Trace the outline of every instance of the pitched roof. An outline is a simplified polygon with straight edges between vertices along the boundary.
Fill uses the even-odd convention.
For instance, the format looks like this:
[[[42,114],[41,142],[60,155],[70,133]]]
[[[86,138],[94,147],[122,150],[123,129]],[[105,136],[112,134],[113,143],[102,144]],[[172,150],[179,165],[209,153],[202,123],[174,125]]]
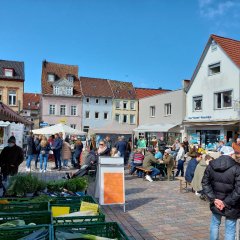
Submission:
[[[215,42],[217,42],[226,53],[239,68],[240,66],[240,41],[232,39],[219,36],[215,35],[212,34],[211,37]]]
[[[107,79],[94,78],[86,77],[80,77],[80,81],[81,85],[82,93],[84,96],[95,97],[113,97],[113,94],[110,86]]]
[[[135,88],[136,95],[137,99],[139,99],[152,96],[155,95],[167,92],[167,91],[171,91],[170,90],[160,89],[142,88]]]
[[[113,93],[114,98],[119,99],[136,99],[136,93],[134,88],[131,82],[125,82],[113,80],[108,80],[109,83]]]
[[[58,80],[62,78],[66,78],[68,76],[66,75],[71,75],[75,78],[74,79],[73,96],[80,96],[82,95],[80,86],[80,82],[78,78],[78,66],[76,65],[69,65],[56,63],[48,62],[45,59],[42,64],[42,77],[41,81],[42,85],[42,94],[53,94],[53,90],[52,83],[48,82],[48,74],[54,74],[56,78],[55,80]]]
[[[15,61],[5,60],[0,60],[0,80],[1,78],[8,79],[18,79],[23,80],[25,79],[24,72],[24,62]],[[9,77],[5,76],[4,71],[5,67],[6,68],[14,69],[13,77]]]
[[[40,105],[41,94],[29,93],[24,93],[23,96],[23,109],[36,110],[38,110],[40,107],[39,103]]]

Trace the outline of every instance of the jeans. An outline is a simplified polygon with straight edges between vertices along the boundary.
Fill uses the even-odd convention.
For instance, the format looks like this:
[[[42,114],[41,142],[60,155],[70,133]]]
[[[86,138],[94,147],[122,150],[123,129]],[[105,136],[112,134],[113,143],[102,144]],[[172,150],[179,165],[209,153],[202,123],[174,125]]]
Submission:
[[[31,161],[35,156],[35,154],[30,154],[32,155],[28,155],[27,161],[26,165],[28,169],[29,168],[31,167]]]
[[[68,159],[64,159],[63,162],[63,166],[68,167]]]
[[[136,171],[136,167],[138,166],[142,166],[142,163],[137,163],[131,162],[130,166],[131,164],[131,174],[132,174]],[[142,177],[142,172],[141,171],[137,171],[137,173],[138,177]]]
[[[47,168],[48,156],[48,154],[40,154],[40,167],[41,171],[43,168],[42,167],[44,161],[44,170],[48,169]]]
[[[61,150],[59,149],[56,150],[56,149],[53,150],[54,154],[55,162],[55,167],[57,168],[61,168],[61,158],[60,154]]]
[[[151,177],[154,177],[160,174],[160,170],[159,170],[156,168],[151,168],[152,172],[151,173]]]
[[[219,229],[221,222],[221,220],[222,216],[218,214],[212,213],[212,216],[210,228],[210,240],[219,240]],[[231,219],[225,218],[225,240],[235,240],[236,225],[237,219]]]
[[[181,177],[185,176],[184,175],[184,161],[182,160],[178,160],[177,171],[176,176],[178,176],[181,171]]]

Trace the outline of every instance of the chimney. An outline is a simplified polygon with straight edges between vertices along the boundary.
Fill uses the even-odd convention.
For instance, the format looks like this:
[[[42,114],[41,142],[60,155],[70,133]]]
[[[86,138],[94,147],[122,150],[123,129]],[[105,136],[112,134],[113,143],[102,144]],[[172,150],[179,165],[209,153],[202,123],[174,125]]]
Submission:
[[[182,82],[182,87],[184,91],[186,91],[190,83],[190,80],[184,79]]]

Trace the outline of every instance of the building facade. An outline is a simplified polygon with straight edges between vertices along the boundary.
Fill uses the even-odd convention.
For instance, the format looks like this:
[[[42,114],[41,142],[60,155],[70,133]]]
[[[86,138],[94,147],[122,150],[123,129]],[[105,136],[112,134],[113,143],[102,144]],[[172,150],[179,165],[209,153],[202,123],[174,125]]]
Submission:
[[[25,78],[24,71],[24,62],[2,60],[1,60],[0,61],[0,101],[7,105],[13,110],[16,112],[20,113],[22,111],[23,107],[23,102],[24,82]]]
[[[136,97],[136,93],[132,83],[128,82],[124,82],[112,80],[108,80],[110,86],[113,94],[113,109],[112,111],[113,119],[118,122],[122,124],[127,124],[132,126],[137,125],[138,113],[138,101]]]
[[[240,110],[239,106],[240,94],[240,55],[236,53],[240,52],[240,42],[232,39],[220,37],[215,35],[211,35],[208,41],[194,73],[187,91],[186,104],[186,117],[184,122],[185,130],[191,141],[201,143],[205,146],[210,148],[220,140],[229,140],[229,138],[235,138],[239,133],[239,119]]]
[[[81,87],[83,96],[82,101],[83,104],[82,109],[82,115],[83,117],[82,122],[83,130],[87,132],[91,129],[102,128],[107,125],[112,121],[112,115],[113,95],[109,84],[107,80],[103,79],[84,77],[80,77]]]
[[[79,78],[78,77],[78,66],[54,63],[43,61],[42,66],[42,93],[41,116],[41,121],[42,123],[50,126],[59,123],[63,123],[73,128],[81,130],[82,128],[82,103],[81,96],[82,96]]]

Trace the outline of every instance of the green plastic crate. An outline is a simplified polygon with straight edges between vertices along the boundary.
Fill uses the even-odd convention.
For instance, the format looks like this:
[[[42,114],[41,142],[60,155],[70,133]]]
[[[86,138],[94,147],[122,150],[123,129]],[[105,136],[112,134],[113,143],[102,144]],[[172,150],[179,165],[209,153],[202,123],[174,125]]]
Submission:
[[[50,206],[49,202],[13,202],[9,202],[9,204],[0,204],[0,213],[3,212],[20,212],[37,211],[50,211]]]
[[[34,223],[38,225],[47,224],[51,224],[52,222],[52,216],[50,211],[36,211],[32,212],[16,212],[4,213],[0,213],[0,224],[5,223],[5,222],[17,219],[24,220],[25,222],[25,224]]]
[[[52,204],[59,203],[64,203],[68,202],[75,203],[73,202],[78,203],[80,203],[78,202],[84,201],[92,203],[97,203],[97,201],[92,197],[87,195],[85,196],[72,196],[62,197],[58,197],[54,198],[54,196],[51,201]]]
[[[40,225],[36,226],[27,226],[11,228],[1,228],[0,233],[0,240],[15,240],[20,238],[25,237],[43,228],[47,231],[44,238],[42,239],[47,240],[53,240],[52,236],[53,236],[52,230],[52,226],[50,225]]]
[[[54,217],[53,220],[53,224],[68,224],[77,223],[86,224],[94,222],[104,222],[105,220],[105,216],[102,212],[100,208],[99,209],[99,215],[95,216],[85,216],[65,217]],[[70,208],[70,213],[76,212],[80,210],[81,202],[83,201],[91,203],[95,203],[97,204],[96,200],[95,200],[90,196],[84,196],[80,197],[69,198],[71,200],[67,200],[68,198],[69,197],[65,197],[67,198],[64,202],[61,198],[55,199],[57,200],[50,203],[50,207],[55,206],[69,206]]]
[[[55,234],[57,230],[62,231],[69,231],[75,233],[91,234],[94,235],[101,237],[111,238],[121,240],[129,240],[128,236],[126,234],[120,226],[115,222],[106,222],[104,223],[100,223],[84,224],[80,224],[62,225],[58,225],[53,227],[54,229],[53,234],[54,234],[53,238],[55,239]]]

